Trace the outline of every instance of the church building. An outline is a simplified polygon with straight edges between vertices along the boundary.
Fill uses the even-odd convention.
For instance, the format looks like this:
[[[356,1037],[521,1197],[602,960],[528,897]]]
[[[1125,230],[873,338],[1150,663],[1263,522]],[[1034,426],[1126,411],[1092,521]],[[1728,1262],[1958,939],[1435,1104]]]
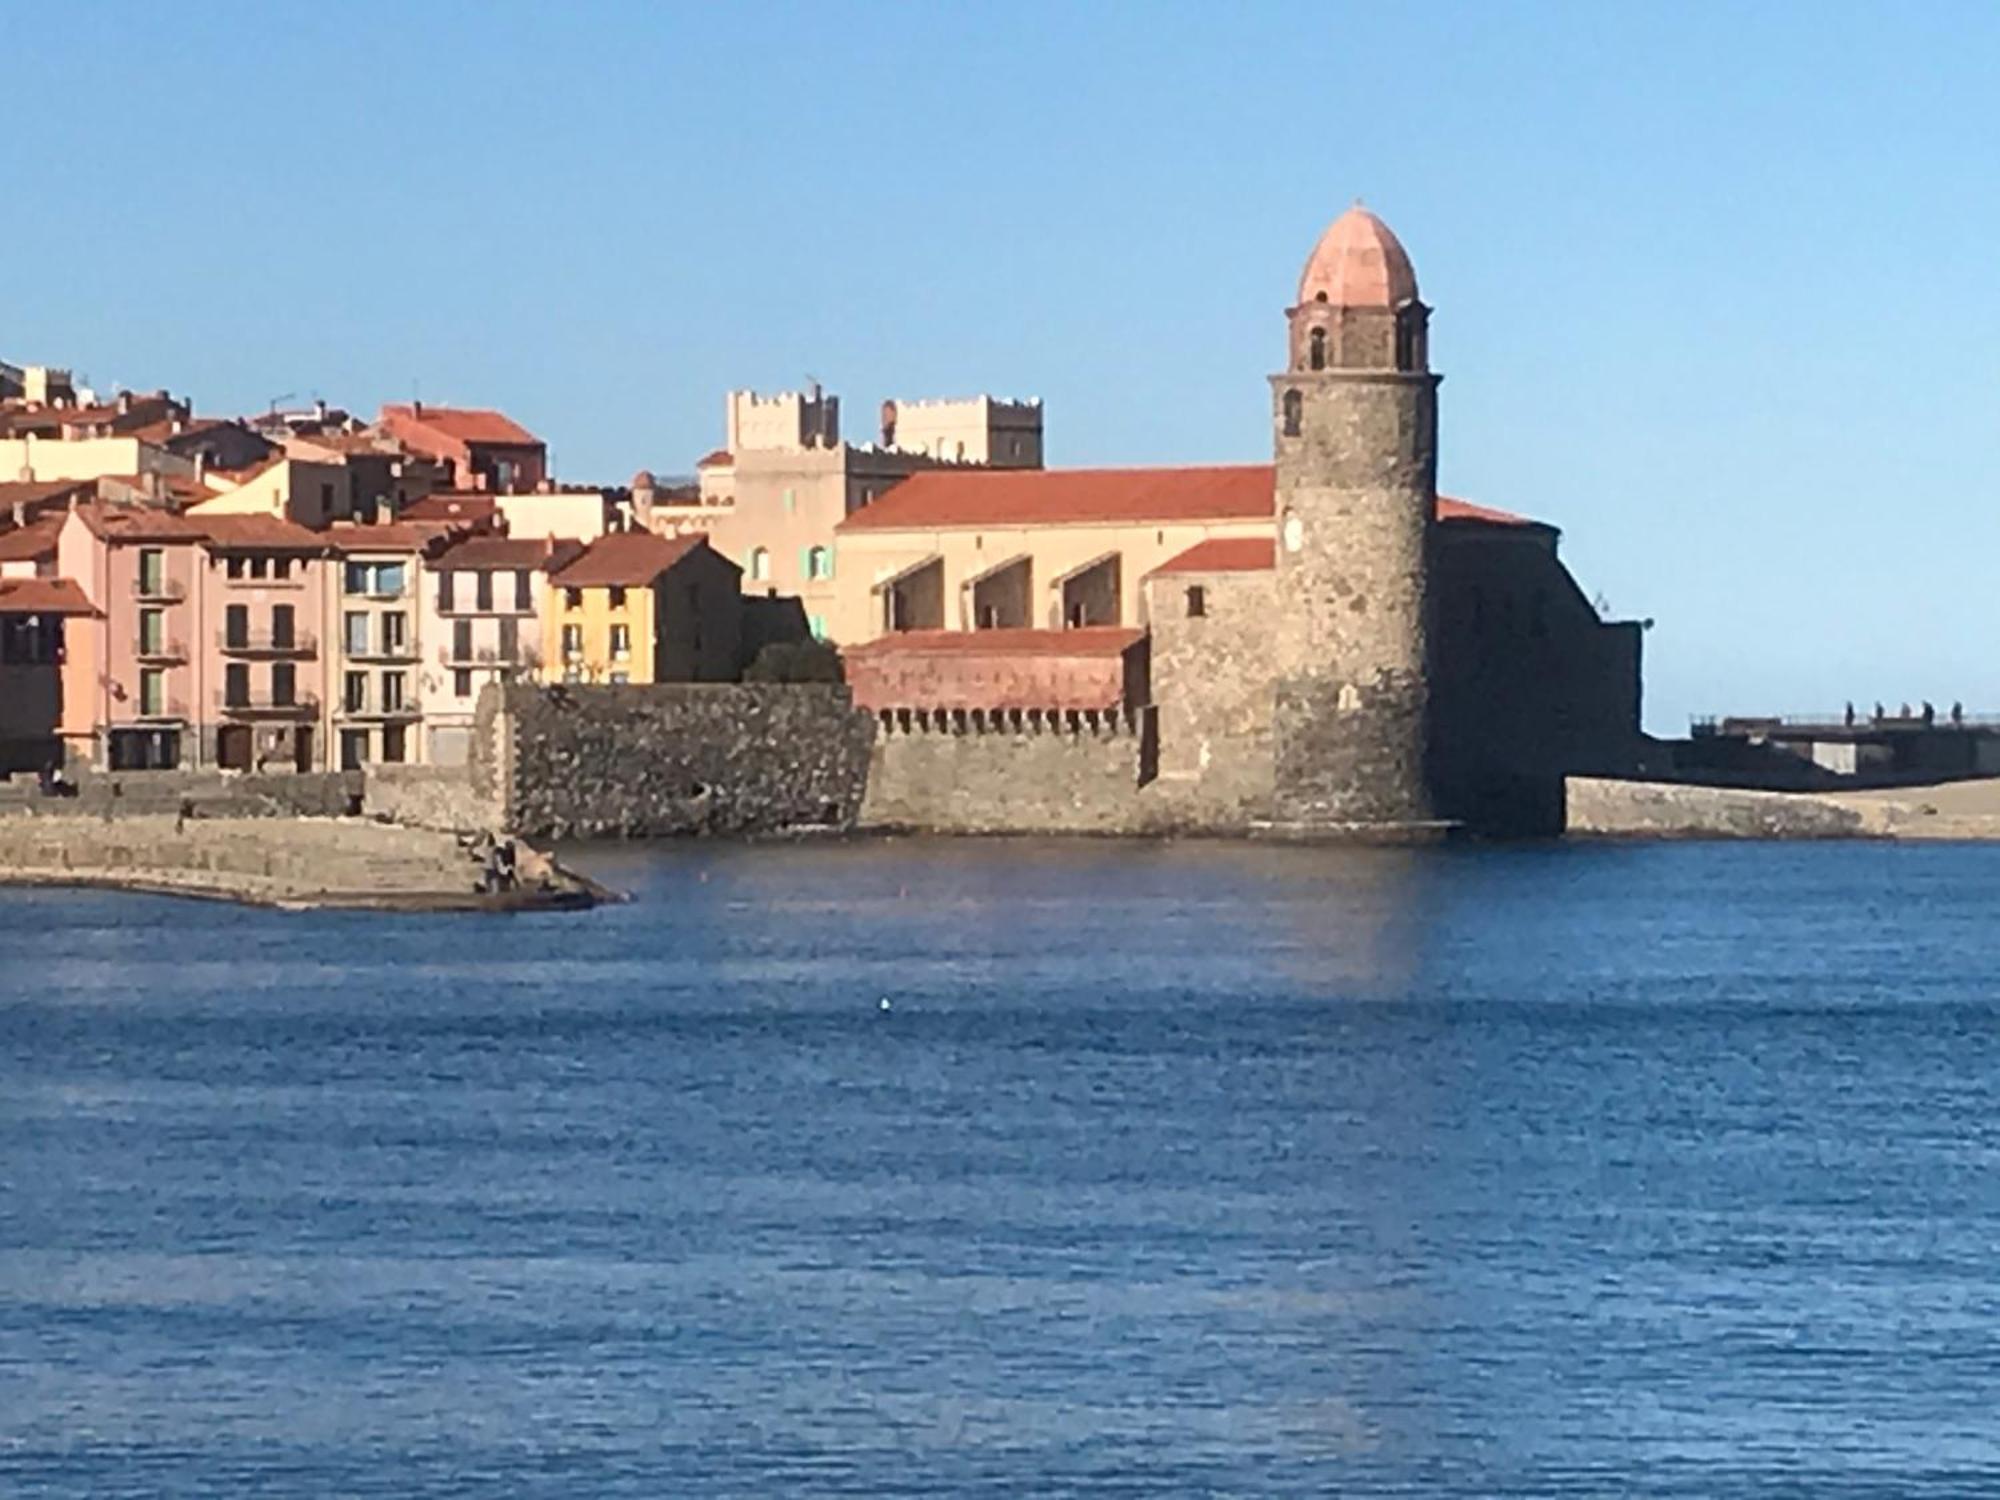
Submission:
[[[1555,527],[1437,494],[1438,381],[1429,364],[1430,316],[1405,249],[1381,220],[1358,204],[1335,220],[1309,256],[1287,318],[1285,365],[1271,378],[1271,464],[1118,470],[932,470],[912,476],[850,515],[835,529],[843,645],[857,704],[880,715],[887,730],[943,725],[959,736],[1011,735],[1110,714],[1135,727],[1142,742],[1130,788],[1130,827],[1369,839],[1423,838],[1452,827],[1512,834],[1560,828],[1563,776],[1628,771],[1640,751],[1640,626],[1601,619],[1560,560]]]

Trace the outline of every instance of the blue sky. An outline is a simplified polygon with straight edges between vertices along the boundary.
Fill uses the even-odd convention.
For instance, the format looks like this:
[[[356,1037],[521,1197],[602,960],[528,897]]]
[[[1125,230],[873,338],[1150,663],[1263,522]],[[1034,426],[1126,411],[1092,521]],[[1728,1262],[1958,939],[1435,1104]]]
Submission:
[[[879,398],[990,392],[1043,396],[1056,464],[1255,460],[1268,454],[1266,374],[1283,358],[1283,309],[1318,231],[1359,194],[1404,238],[1435,313],[1446,490],[1557,522],[1578,577],[1622,614],[1649,617],[1648,723],[1671,733],[1695,710],[1799,710],[1923,697],[2000,710],[1994,650],[1996,363],[2000,349],[2000,8],[1969,4],[1008,5],[30,7],[6,0],[9,114],[21,136],[0,208],[0,355],[74,366],[100,385],[167,386],[218,412],[314,392],[358,410],[406,397],[503,407],[546,437],[565,478],[620,481],[641,465],[678,472],[720,440],[723,390],[821,381],[845,398],[850,435],[865,436]]]

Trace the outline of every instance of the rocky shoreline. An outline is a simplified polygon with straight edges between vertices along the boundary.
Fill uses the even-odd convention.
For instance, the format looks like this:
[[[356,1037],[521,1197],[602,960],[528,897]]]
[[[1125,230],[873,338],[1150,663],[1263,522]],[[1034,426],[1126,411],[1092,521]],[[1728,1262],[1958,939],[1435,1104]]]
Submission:
[[[113,817],[39,815],[0,817],[0,884],[105,888],[222,900],[289,910],[340,909],[386,912],[509,912],[584,909],[618,897],[528,846],[516,845],[515,881],[506,888],[492,888],[485,849],[454,834],[354,818],[210,819],[154,815]]]

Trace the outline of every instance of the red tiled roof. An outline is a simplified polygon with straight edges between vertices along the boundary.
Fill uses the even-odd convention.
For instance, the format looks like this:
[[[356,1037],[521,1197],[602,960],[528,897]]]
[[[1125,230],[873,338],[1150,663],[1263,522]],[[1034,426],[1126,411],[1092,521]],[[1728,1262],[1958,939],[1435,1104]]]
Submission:
[[[1059,657],[1090,657],[1117,656],[1145,637],[1144,629],[1110,626],[1090,626],[1065,629],[1018,629],[928,630],[897,632],[842,651],[845,656],[877,656],[894,653]]]
[[[201,540],[204,534],[201,521],[149,506],[125,505],[100,500],[78,505],[75,513],[93,533],[104,539],[118,541],[154,541],[191,542]]]
[[[645,586],[697,549],[708,548],[707,536],[698,532],[669,538],[643,531],[610,533],[592,542],[581,555],[551,576],[551,585],[561,587]]]
[[[186,519],[202,527],[207,545],[225,549],[250,549],[280,551],[317,552],[327,547],[325,536],[275,514],[241,514],[190,515]]]
[[[703,456],[696,464],[697,469],[722,466],[733,464],[733,454],[727,449],[716,449]]]
[[[0,562],[37,560],[54,554],[64,515],[58,514],[42,517],[22,527],[0,533]]]
[[[1052,470],[928,470],[910,476],[840,523],[839,531],[985,526],[1249,519],[1273,514],[1273,472],[1270,466]]]
[[[874,502],[841,521],[836,529],[843,532],[902,529],[1252,520],[1275,517],[1275,470],[1270,464],[1196,467],[1057,470],[926,470],[899,482]],[[1527,524],[1523,518],[1440,496],[1437,513],[1439,520],[1476,520],[1502,524]]]
[[[451,523],[398,521],[375,524],[337,524],[319,533],[324,543],[336,552],[372,552],[421,551],[438,539],[456,534],[462,527]]]
[[[435,558],[433,566],[440,570],[469,571],[555,569],[575,558],[584,547],[580,541],[545,538],[492,537],[468,537],[456,543]]]
[[[34,614],[93,615],[97,613],[77,583],[65,578],[38,579],[0,579],[0,614]]]
[[[60,499],[71,493],[84,493],[94,489],[95,480],[65,479],[41,481],[12,481],[0,482],[0,519],[10,514],[14,505],[21,504],[31,509]]]
[[[435,492],[403,506],[399,519],[416,522],[484,521],[491,518],[498,509],[493,495],[468,492]]]
[[[383,405],[380,420],[393,427],[405,424],[427,428],[443,436],[462,443],[520,446],[539,446],[542,440],[497,410],[438,407],[424,404],[420,412],[408,405]]]
[[[1272,570],[1275,565],[1275,539],[1271,536],[1208,538],[1153,569],[1153,574],[1241,572]]]

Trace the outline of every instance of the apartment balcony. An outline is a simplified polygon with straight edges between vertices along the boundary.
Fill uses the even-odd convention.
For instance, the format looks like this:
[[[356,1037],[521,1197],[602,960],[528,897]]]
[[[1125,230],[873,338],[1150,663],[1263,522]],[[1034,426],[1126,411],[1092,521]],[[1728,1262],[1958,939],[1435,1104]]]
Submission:
[[[235,719],[288,719],[317,717],[319,705],[315,695],[308,693],[297,693],[282,697],[267,690],[231,694],[225,690],[217,694],[216,705],[223,717]]]
[[[509,653],[493,647],[484,647],[461,653],[454,646],[439,647],[438,657],[440,664],[448,668],[472,668],[509,669],[531,665],[530,653],[517,651]]]
[[[388,722],[393,723],[414,721],[420,717],[419,706],[413,701],[407,701],[394,706],[344,700],[337,710],[337,717],[343,720],[361,722]]]
[[[446,617],[483,617],[525,619],[534,618],[539,611],[534,604],[518,605],[511,597],[482,605],[474,599],[456,597],[449,601],[440,598],[436,600],[437,612]]]
[[[147,724],[164,724],[185,723],[188,718],[184,702],[174,698],[166,698],[150,706],[139,705],[129,718],[131,722]]]
[[[310,632],[296,630],[281,638],[271,631],[228,632],[218,632],[217,647],[226,655],[283,657],[292,656],[313,656],[316,652],[316,637]]]
[[[133,597],[139,601],[153,603],[178,603],[186,598],[186,587],[181,581],[163,577],[149,579],[141,575],[133,581]]]
[[[135,645],[134,656],[138,662],[146,664],[173,664],[185,662],[187,658],[186,650],[180,642],[162,639],[149,643],[142,641]]]
[[[406,641],[398,644],[375,642],[358,649],[350,643],[344,653],[347,660],[355,662],[368,662],[391,663],[414,662],[418,660],[418,651],[413,641]]]

